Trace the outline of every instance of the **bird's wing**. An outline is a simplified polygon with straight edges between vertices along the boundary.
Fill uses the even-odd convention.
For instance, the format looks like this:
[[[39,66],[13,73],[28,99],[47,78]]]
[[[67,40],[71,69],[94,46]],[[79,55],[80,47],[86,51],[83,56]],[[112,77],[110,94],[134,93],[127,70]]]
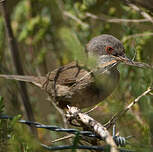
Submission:
[[[82,80],[85,79],[88,81],[90,78],[91,80],[91,74],[85,69],[79,65],[75,62],[73,62],[69,64],[55,70],[48,74],[49,79],[55,81],[56,81],[57,84],[70,86],[77,82]]]
[[[54,81],[58,84],[66,86],[70,86],[77,82],[81,80],[85,80],[88,81],[91,77],[91,75],[87,73],[89,73],[89,72],[80,66],[75,62],[73,62],[69,64],[59,68],[49,73],[48,74],[45,78],[45,76],[40,76],[38,77],[34,76],[30,76],[12,75],[8,75],[0,74],[0,77],[8,79],[16,80],[21,81],[30,82],[35,85],[41,88],[43,88],[44,84],[45,84],[47,79]]]

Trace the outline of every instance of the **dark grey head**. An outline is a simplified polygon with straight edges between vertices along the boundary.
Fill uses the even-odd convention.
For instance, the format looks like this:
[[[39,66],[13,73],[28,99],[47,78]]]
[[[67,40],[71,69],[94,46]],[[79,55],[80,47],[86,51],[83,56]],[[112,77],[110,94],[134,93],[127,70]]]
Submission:
[[[120,40],[119,40],[113,36],[112,35],[105,34],[95,37],[89,41],[89,42],[86,47],[87,52],[89,56],[94,56],[98,58],[100,62],[100,63],[104,63],[108,61],[112,61],[110,60],[115,59],[111,56],[123,57],[121,58],[126,58],[124,50],[124,47]]]
[[[91,39],[87,45],[87,51],[90,56],[90,54],[99,55],[111,55],[109,54],[116,56],[120,56],[124,54],[124,47],[120,40],[119,40],[113,36],[112,35],[104,34],[99,36],[92,38],[94,39]]]

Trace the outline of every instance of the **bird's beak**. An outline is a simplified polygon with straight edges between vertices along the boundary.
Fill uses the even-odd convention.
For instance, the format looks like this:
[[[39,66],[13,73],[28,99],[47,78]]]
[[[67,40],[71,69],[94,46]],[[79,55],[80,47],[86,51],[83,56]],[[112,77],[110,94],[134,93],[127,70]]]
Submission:
[[[104,55],[100,57],[100,61],[99,68],[108,69],[106,68],[112,67],[116,65],[121,62],[122,62],[128,65],[132,65],[133,63],[134,62],[130,59],[124,54],[117,56],[110,55],[108,56],[109,55]]]
[[[120,62],[122,62],[126,64],[132,64],[134,62],[132,60],[128,58],[124,53],[123,55],[119,56],[113,56],[114,58],[115,59]]]

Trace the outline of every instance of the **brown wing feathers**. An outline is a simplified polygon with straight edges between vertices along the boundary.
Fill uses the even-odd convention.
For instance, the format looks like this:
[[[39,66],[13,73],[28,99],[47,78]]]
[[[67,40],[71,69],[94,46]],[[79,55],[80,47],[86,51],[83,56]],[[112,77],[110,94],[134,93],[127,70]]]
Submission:
[[[75,63],[77,62],[73,62],[69,64],[53,71],[47,74],[47,76],[38,76],[40,77],[32,76],[28,76],[14,75],[10,75],[0,74],[0,77],[8,79],[16,80],[20,81],[29,82],[41,88],[43,88],[43,86],[48,80],[51,81],[56,81],[56,84],[64,85],[69,86],[73,85],[77,81],[83,77],[84,75],[88,73],[89,72],[83,69],[79,66]]]

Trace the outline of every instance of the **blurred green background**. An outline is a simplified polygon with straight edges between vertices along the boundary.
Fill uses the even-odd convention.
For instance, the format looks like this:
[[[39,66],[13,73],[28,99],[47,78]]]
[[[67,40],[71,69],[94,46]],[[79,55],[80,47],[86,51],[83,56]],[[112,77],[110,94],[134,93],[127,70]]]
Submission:
[[[135,61],[144,62],[149,64],[153,64],[153,23],[147,20],[142,22],[139,21],[140,20],[144,19],[140,12],[133,9],[120,0],[76,0],[78,1],[70,0],[13,0],[15,1],[7,0],[7,6],[11,19],[11,24],[19,49],[20,56],[23,66],[25,75],[44,75],[49,72],[60,66],[68,63],[74,60],[83,60],[83,54],[86,43],[95,36],[106,33],[111,34],[119,39],[123,42],[127,56]],[[121,110],[149,87],[153,81],[153,72],[149,69],[143,69],[122,64],[118,68],[121,74],[119,86],[117,88],[110,97],[101,103],[97,110],[93,111],[90,115],[103,124],[109,120],[115,113]],[[133,135],[134,137],[129,140],[130,144],[126,146],[132,150],[152,152],[153,146],[153,96],[149,95],[144,97],[117,122],[117,128],[120,135],[125,136]],[[46,124],[57,125],[63,127],[63,122],[61,116],[49,102],[45,93],[38,88],[28,84],[28,92],[36,121]],[[11,115],[16,115],[21,114],[24,119],[26,119],[19,94],[19,89],[15,81],[0,79],[0,96],[2,96],[5,107],[4,113]],[[31,134],[27,127],[20,124],[11,124],[13,129],[8,131],[9,135],[11,131],[12,138],[8,141],[8,151],[22,151],[26,152],[33,151],[44,151],[36,146]],[[3,16],[0,13],[0,73],[7,74],[15,74],[15,70],[9,48],[5,29]],[[39,139],[42,143],[51,144],[50,141],[63,136],[59,133],[45,131],[39,128],[38,133]],[[129,22],[123,21],[114,23],[110,19],[139,19],[138,22]],[[149,10],[143,8],[141,9],[149,13]],[[55,143],[59,145],[67,142],[67,140],[62,143]]]

